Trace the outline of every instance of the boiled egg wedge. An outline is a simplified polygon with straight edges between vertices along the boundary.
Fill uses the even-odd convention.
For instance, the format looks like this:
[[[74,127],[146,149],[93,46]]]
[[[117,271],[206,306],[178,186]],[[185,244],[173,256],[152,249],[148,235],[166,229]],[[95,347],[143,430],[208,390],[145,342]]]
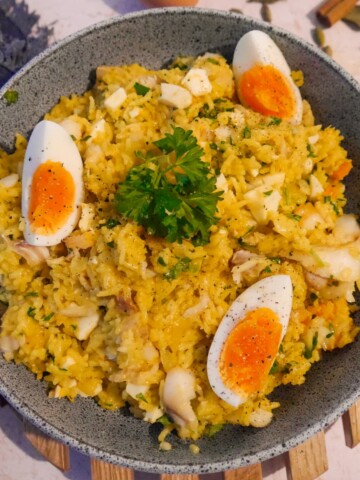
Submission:
[[[247,107],[266,116],[271,116],[283,119],[295,124],[300,124],[302,117],[302,99],[300,93],[291,76],[291,70],[279,48],[267,34],[261,31],[254,30],[245,34],[239,41],[235,49],[233,60],[233,70],[237,94],[241,103]]]
[[[207,372],[210,385],[217,396],[233,407],[237,407],[256,395],[266,383],[267,377],[272,366],[287,328],[292,306],[292,300],[293,292],[291,280],[288,275],[274,275],[262,279],[245,290],[233,303],[221,322],[212,341],[207,360]]]
[[[26,150],[22,178],[22,214],[25,220],[24,237],[28,244],[39,246],[50,246],[58,244],[71,233],[79,220],[80,212],[80,205],[83,199],[83,181],[82,176],[83,166],[81,157],[74,141],[66,130],[55,122],[44,120],[37,124],[32,133]]]

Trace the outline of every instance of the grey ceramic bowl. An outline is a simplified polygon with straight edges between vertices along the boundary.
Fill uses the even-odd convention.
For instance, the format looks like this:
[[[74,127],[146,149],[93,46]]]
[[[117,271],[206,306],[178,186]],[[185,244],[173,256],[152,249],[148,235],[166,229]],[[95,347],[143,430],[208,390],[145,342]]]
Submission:
[[[220,52],[230,59],[238,39],[246,32],[254,28],[264,30],[273,37],[285,54],[292,68],[303,70],[306,81],[302,94],[311,101],[317,121],[325,125],[331,124],[339,128],[345,137],[345,145],[353,159],[360,159],[360,89],[358,84],[336,64],[318,50],[286,32],[239,15],[202,9],[166,9],[148,11],[112,19],[74,35],[39,56],[15,76],[0,92],[0,146],[12,149],[16,131],[27,135],[48,109],[63,95],[86,90],[93,78],[95,67],[100,64],[120,64],[138,62],[153,68],[160,67],[179,54],[199,54],[209,51]],[[171,439],[175,449],[166,453],[159,451],[157,437],[160,429],[132,417],[126,411],[104,412],[92,399],[80,399],[72,404],[65,400],[49,400],[46,395],[46,384],[37,381],[25,368],[0,360],[0,391],[19,412],[47,433],[88,454],[115,463],[151,472],[213,472],[237,467],[264,460],[284,452],[330,424],[360,396],[359,372],[360,368],[360,343],[356,342],[345,349],[328,355],[311,369],[303,386],[277,389],[271,396],[281,402],[281,408],[276,411],[274,422],[265,429],[258,429],[229,426],[212,438],[205,438],[199,441],[200,455],[190,454],[188,444],[175,437]],[[359,188],[359,164],[356,164],[348,183],[349,210],[357,212],[360,199]],[[7,106],[2,96],[10,88],[19,91],[19,100],[15,105]]]

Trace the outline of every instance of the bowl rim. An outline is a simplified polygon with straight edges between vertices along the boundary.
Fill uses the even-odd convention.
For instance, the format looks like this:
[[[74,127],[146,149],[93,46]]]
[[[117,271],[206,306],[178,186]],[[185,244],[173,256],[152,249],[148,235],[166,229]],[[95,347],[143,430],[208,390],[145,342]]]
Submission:
[[[141,471],[152,473],[164,473],[187,474],[213,473],[241,467],[267,460],[272,457],[279,455],[302,443],[334,422],[360,397],[360,383],[356,392],[338,404],[336,408],[314,424],[308,426],[295,436],[283,442],[258,452],[235,458],[203,464],[160,464],[155,461],[126,457],[122,455],[106,452],[83,441],[77,439],[59,428],[52,425],[51,420],[45,419],[28,407],[18,395],[7,387],[0,377],[0,394],[27,420],[46,434],[87,455],[107,462]],[[300,44],[306,51],[315,56],[328,65],[354,88],[360,96],[360,84],[341,66],[316,46],[284,29],[246,15],[225,10],[196,7],[163,7],[161,8],[151,8],[112,17],[88,26],[75,32],[56,42],[28,62],[5,83],[0,89],[0,100],[4,97],[5,93],[35,66],[40,62],[49,57],[55,52],[78,38],[110,26],[140,17],[145,17],[177,14],[207,15],[242,19],[257,28],[270,34],[274,33],[281,36],[291,43]],[[4,108],[1,104],[0,108]]]

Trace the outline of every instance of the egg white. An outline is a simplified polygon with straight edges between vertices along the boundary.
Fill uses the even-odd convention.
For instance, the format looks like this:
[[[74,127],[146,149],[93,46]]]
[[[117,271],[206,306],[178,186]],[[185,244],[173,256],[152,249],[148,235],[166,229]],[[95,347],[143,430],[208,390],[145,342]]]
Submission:
[[[282,52],[272,39],[264,32],[256,30],[252,30],[241,37],[235,49],[232,63],[235,82],[238,83],[242,75],[247,71],[256,65],[271,65],[284,75],[288,80],[295,99],[296,104],[295,113],[289,120],[292,124],[298,124],[301,122],[303,109],[301,94],[298,88],[295,84],[291,76],[291,70]]]
[[[39,246],[48,246],[55,245],[59,243],[70,234],[78,222],[80,214],[80,205],[83,200],[83,181],[82,177],[83,169],[83,165],[81,157],[75,143],[69,134],[63,127],[56,123],[51,121],[43,120],[37,124],[32,133],[29,140],[25,155],[22,178],[22,214],[25,220],[24,237],[28,244]],[[39,166],[47,161],[56,162],[60,162],[72,177],[75,185],[75,198],[72,212],[69,215],[65,224],[52,234],[44,235],[39,234],[31,228],[29,217],[29,213],[31,198],[31,192],[33,176]]]
[[[291,280],[288,275],[274,275],[265,278],[252,285],[241,294],[238,297],[233,303],[219,325],[210,348],[207,361],[207,372],[210,385],[217,396],[232,406],[237,407],[249,399],[246,393],[242,396],[234,392],[225,385],[220,374],[220,357],[225,343],[230,333],[236,325],[242,321],[248,312],[261,308],[270,308],[278,317],[282,326],[281,342],[286,332],[292,307],[292,302],[293,292]]]

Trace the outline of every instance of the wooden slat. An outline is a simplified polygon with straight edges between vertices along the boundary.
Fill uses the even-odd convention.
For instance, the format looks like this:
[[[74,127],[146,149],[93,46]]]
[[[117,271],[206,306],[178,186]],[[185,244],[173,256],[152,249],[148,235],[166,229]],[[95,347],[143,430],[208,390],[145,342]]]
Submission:
[[[185,475],[179,474],[162,474],[161,476],[161,480],[199,480],[199,476],[198,475],[184,474]]]
[[[47,460],[62,471],[66,471],[70,469],[70,451],[69,447],[56,440],[52,439],[24,420],[24,434],[27,439],[40,454]]]
[[[114,465],[92,458],[91,461],[91,480],[134,480],[134,471],[130,469]]]
[[[357,446],[360,442],[360,401],[356,402],[352,407],[351,406],[348,412],[350,422],[351,440],[351,447],[353,447]]]
[[[224,480],[261,480],[263,479],[261,463],[256,463],[258,464],[251,465],[247,467],[243,467],[235,470],[224,471]]]
[[[289,465],[291,477],[292,480],[313,480],[317,478],[322,474],[328,470],[328,464],[324,433],[323,430],[299,446],[292,449],[289,453]]]

